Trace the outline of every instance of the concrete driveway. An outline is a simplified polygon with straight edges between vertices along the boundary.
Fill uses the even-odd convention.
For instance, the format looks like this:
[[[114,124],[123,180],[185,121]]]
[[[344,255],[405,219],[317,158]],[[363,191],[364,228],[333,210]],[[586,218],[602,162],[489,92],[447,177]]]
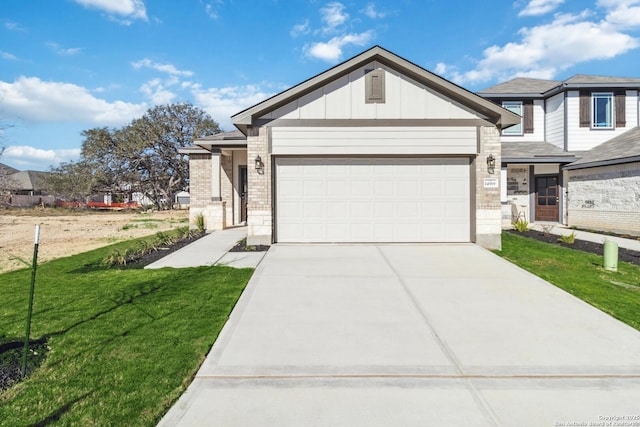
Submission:
[[[189,389],[159,424],[165,426],[336,426],[517,425],[521,426],[604,425],[617,419],[640,426],[640,333],[564,292],[475,245],[278,245],[273,246],[257,269],[228,322]]]

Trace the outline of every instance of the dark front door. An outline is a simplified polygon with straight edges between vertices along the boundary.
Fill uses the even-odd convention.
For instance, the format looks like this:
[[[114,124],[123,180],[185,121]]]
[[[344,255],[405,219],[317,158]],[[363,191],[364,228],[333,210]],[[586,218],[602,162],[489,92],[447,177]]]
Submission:
[[[559,206],[558,175],[552,176],[536,176],[535,179],[536,194],[535,211],[535,221],[552,221],[557,222],[559,218]]]
[[[241,206],[240,213],[240,222],[246,222],[247,218],[247,210],[248,188],[248,177],[247,166],[239,166],[240,187],[241,193],[240,202]]]

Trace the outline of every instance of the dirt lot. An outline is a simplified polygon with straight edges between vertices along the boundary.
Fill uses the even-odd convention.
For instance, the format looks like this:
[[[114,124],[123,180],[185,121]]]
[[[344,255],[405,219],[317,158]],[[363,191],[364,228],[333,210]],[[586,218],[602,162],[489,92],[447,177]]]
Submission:
[[[188,211],[167,211],[151,213],[119,212],[79,212],[54,209],[0,210],[0,273],[26,267],[14,258],[19,257],[31,263],[32,259],[35,229],[35,224],[41,224],[40,240],[38,258],[39,263],[62,257],[80,253],[117,242],[179,227],[188,225]]]

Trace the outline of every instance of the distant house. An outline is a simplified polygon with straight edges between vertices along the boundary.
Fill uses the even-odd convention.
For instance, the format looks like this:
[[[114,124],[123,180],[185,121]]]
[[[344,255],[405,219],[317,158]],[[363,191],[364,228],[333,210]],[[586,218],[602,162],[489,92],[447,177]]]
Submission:
[[[268,244],[275,242],[474,242],[489,248],[501,248],[500,174],[493,167],[500,162],[500,131],[521,122],[518,115],[438,76],[419,66],[380,47],[376,46],[289,89],[232,116],[236,131],[195,140],[194,146],[180,151],[190,156],[190,216],[203,215],[208,229],[213,230],[244,223],[248,225],[247,244]]]
[[[636,233],[640,233],[640,95],[640,79],[583,75],[577,75],[563,81],[516,78],[483,90],[478,94],[521,116],[519,125],[502,130],[502,183],[503,222],[509,224],[511,217],[511,204],[516,204],[518,211],[525,211],[528,221],[538,223],[559,223],[586,228]]]
[[[14,173],[19,172],[19,170],[9,166],[2,163],[0,163],[0,177],[1,177],[13,174]]]
[[[0,191],[3,196],[3,203],[11,206],[24,207],[28,207],[38,205],[53,205],[54,201],[54,197],[47,194],[43,179],[49,172],[31,171],[32,170],[21,171],[0,163]]]

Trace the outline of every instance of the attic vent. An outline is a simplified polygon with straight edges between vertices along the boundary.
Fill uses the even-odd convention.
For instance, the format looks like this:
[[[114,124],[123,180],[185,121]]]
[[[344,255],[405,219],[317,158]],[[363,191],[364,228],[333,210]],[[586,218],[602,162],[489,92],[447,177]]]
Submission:
[[[365,70],[365,103],[385,103],[385,75],[383,69],[378,69],[374,70]]]

